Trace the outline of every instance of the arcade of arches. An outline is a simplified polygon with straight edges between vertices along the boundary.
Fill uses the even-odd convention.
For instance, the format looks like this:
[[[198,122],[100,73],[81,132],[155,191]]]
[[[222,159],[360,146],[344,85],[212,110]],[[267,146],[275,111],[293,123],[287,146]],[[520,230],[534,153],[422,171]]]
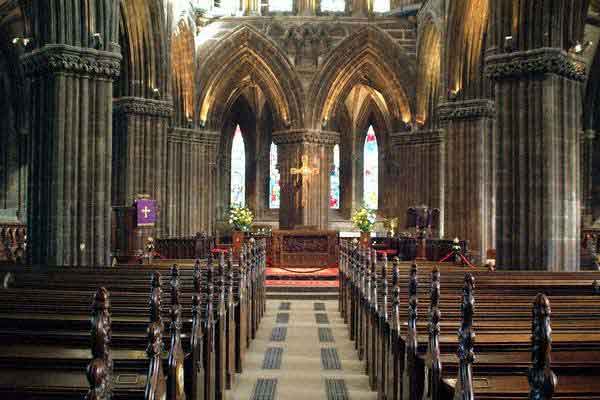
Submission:
[[[496,250],[498,268],[579,271],[582,233],[600,228],[600,99],[600,1],[593,0],[530,0],[531,7],[519,6],[520,0],[406,0],[286,1],[132,0],[32,1],[0,0],[0,223],[26,223],[30,262],[57,265],[98,265],[110,263],[111,208],[131,204],[137,194],[146,193],[158,203],[157,234],[162,237],[189,236],[201,231],[222,235],[231,204],[246,205],[256,213],[256,224],[281,229],[307,226],[342,231],[352,230],[351,214],[364,203],[377,209],[379,232],[384,218],[397,217],[402,228],[408,207],[424,204],[441,210],[440,236],[468,240],[475,260],[484,260],[489,249]],[[297,178],[290,171],[300,165],[305,155],[314,174]]]

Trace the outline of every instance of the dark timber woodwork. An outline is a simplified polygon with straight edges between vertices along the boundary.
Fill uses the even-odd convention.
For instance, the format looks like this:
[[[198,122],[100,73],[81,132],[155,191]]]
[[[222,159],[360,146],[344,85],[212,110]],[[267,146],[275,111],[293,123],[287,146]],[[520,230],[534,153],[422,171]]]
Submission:
[[[340,289],[342,317],[348,322],[349,334],[364,360],[377,359],[376,370],[367,372],[386,382],[385,399],[409,398],[450,400],[465,398],[519,400],[533,396],[540,399],[595,399],[600,397],[600,306],[590,288],[593,281],[600,279],[600,272],[557,273],[549,272],[496,272],[481,268],[468,268],[445,264],[443,279],[435,264],[424,262],[417,267],[421,272],[422,285],[416,286],[416,266],[394,261],[386,272],[390,293],[388,329],[373,324],[374,301],[380,316],[384,298],[369,299],[366,274],[373,269],[369,251],[342,239],[340,246]],[[371,348],[368,343],[373,340],[377,343],[389,343],[388,360],[384,363],[380,352],[382,347]],[[419,303],[429,309],[427,320],[416,318],[417,297]],[[473,314],[475,301],[473,293],[475,278],[478,282],[477,315]],[[551,331],[549,303],[538,292],[553,300],[553,325]],[[380,270],[386,263],[384,258],[375,269]],[[532,321],[531,300],[536,297]],[[440,286],[444,285],[444,297],[440,296]],[[550,342],[553,349],[550,367]],[[377,288],[380,293],[383,285],[379,283]],[[367,332],[378,337],[374,340]]]
[[[225,274],[210,260],[199,260],[172,270],[171,278],[163,278],[170,267],[161,264],[134,268],[130,266],[100,267],[41,267],[19,266],[3,267],[1,273],[12,275],[9,286],[0,291],[0,353],[0,398],[11,400],[30,398],[71,400],[82,398],[87,391],[101,385],[96,383],[103,374],[95,367],[92,382],[86,382],[85,369],[89,362],[89,297],[101,283],[111,292],[110,307],[112,317],[111,354],[114,364],[112,399],[144,399],[145,388],[150,385],[152,393],[160,390],[160,379],[148,380],[158,374],[157,366],[161,365],[169,380],[162,393],[175,391],[166,398],[211,399],[225,396],[225,388],[217,384],[218,375],[226,376],[229,361],[242,360],[247,347],[252,332],[237,325],[252,320],[257,330],[264,308],[264,295],[265,243],[260,240],[244,245],[243,266],[230,258],[225,266]],[[243,301],[220,302],[220,298],[235,298],[234,293],[242,293]],[[149,339],[152,343],[149,356],[143,353]],[[148,318],[152,326],[148,340],[144,333],[148,325]],[[217,351],[220,344],[233,353]],[[34,374],[36,378],[36,385],[27,377]],[[251,271],[247,280],[242,271]],[[168,325],[170,335],[162,334]],[[163,347],[168,349],[169,355],[161,351]],[[154,368],[147,361],[154,360]],[[221,334],[219,324],[225,328]],[[161,308],[163,301],[169,305]],[[157,329],[161,338],[156,338]],[[238,341],[245,345],[238,347]]]

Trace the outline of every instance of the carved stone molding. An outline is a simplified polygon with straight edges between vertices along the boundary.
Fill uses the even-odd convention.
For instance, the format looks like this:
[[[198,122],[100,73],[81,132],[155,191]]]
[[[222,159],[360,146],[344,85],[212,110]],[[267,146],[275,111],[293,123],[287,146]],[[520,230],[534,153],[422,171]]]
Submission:
[[[196,130],[181,128],[174,128],[169,131],[168,138],[169,143],[184,143],[189,144],[193,143],[198,144],[212,145],[216,146],[219,142],[220,138],[220,133],[215,131]]]
[[[92,75],[111,79],[115,79],[120,75],[121,55],[117,53],[97,50],[89,48],[82,48],[68,45],[58,44],[50,44],[22,56],[23,69],[26,76],[32,77],[56,73],[68,73],[86,75]]]
[[[437,112],[439,121],[442,122],[453,120],[457,120],[487,118],[495,118],[495,105],[494,101],[486,99],[476,99],[471,100],[441,103],[438,107]]]
[[[115,114],[119,114],[123,115],[128,114],[132,114],[154,116],[168,118],[172,116],[174,109],[173,102],[158,100],[136,97],[121,97],[113,101],[113,107]]]
[[[532,50],[515,52],[489,56],[486,60],[485,74],[492,80],[515,79],[524,79],[536,75],[554,74],[578,81],[584,81],[586,77],[586,65],[583,60],[558,48],[541,48]]]
[[[289,130],[285,131],[278,131],[273,133],[273,140],[276,145],[285,144],[289,144],[308,143],[329,145],[333,146],[340,142],[340,133],[331,131],[317,130]]]
[[[394,147],[402,146],[425,145],[439,145],[445,143],[445,134],[443,130],[429,130],[425,131],[405,132],[394,133],[390,135]]]

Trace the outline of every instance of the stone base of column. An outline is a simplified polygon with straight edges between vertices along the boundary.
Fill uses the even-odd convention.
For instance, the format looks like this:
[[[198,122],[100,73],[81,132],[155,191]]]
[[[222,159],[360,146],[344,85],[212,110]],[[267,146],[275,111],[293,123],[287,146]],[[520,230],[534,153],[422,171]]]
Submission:
[[[152,198],[157,200],[157,230],[158,236],[162,234],[164,224],[163,211],[166,207],[167,135],[167,131],[174,108],[172,102],[152,99],[133,97],[123,97],[114,100],[113,153],[113,205],[130,205],[138,194],[147,194]]]
[[[167,193],[167,205],[163,215],[165,222],[165,234],[169,236],[192,236],[199,232],[214,233],[216,201],[216,177],[215,172],[216,151],[220,138],[220,133],[214,131],[196,130],[181,128],[174,128],[168,132],[168,172],[166,185]]]
[[[439,228],[440,233],[443,234],[444,196],[444,183],[445,135],[442,130],[432,130],[430,131],[401,132],[391,134],[394,152],[392,152],[396,166],[396,172],[394,180],[394,187],[396,215],[400,218],[398,226],[402,227],[406,226],[406,215],[409,208],[418,205],[424,204],[432,208],[437,208],[441,210],[442,224]]]
[[[31,90],[32,106],[30,184],[28,211],[28,253],[33,264],[54,265],[107,265],[109,261],[111,230],[112,99],[113,95],[113,80],[119,75],[121,55],[116,53],[64,45],[47,45],[23,56],[22,60],[24,72],[32,79]]]
[[[437,113],[441,125],[446,131],[444,205],[444,222],[445,232],[448,237],[458,237],[469,242],[470,252],[478,263],[485,262],[487,251],[495,247],[494,235],[495,229],[495,156],[494,131],[495,105],[493,101],[485,99],[449,102],[440,104]]]
[[[582,94],[581,85],[586,76],[584,61],[558,48],[539,48],[532,50],[494,55],[486,58],[486,74],[494,80],[498,115],[497,120],[498,162],[497,209],[497,269],[512,269],[566,271],[579,270],[580,256],[581,199],[580,148]]]

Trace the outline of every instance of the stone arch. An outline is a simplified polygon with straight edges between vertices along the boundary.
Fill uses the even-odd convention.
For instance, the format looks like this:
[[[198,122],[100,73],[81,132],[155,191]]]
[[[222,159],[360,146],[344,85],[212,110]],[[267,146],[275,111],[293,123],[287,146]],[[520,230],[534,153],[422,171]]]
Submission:
[[[485,39],[488,23],[488,18],[490,11],[490,0],[454,0],[449,6],[445,48],[446,69],[446,86],[448,90],[448,96],[452,98],[481,98],[483,94],[482,75],[483,54],[485,47]]]
[[[220,40],[218,44],[210,50],[197,69],[198,75],[199,95],[196,107],[198,122],[203,125],[218,129],[227,110],[224,106],[240,86],[246,84],[259,86],[271,104],[274,111],[276,126],[283,128],[297,127],[301,124],[303,112],[301,103],[302,93],[301,84],[290,63],[280,48],[271,40],[250,26],[242,25]]]
[[[115,84],[115,97],[138,97],[160,99],[165,99],[169,97],[169,70],[170,66],[168,62],[170,55],[170,33],[162,3],[158,0],[122,0],[119,39],[122,55],[121,76]]]
[[[395,125],[399,125],[400,120],[408,123],[412,118],[415,88],[415,68],[414,63],[394,41],[389,35],[377,28],[370,26],[364,28],[343,40],[327,59],[311,85],[308,98],[314,99],[314,103],[307,117],[308,125],[314,128],[321,128],[332,116],[338,102],[343,101],[355,85],[362,84],[373,88],[383,95]]]
[[[417,83],[416,96],[415,121],[418,126],[428,125],[429,126],[433,125],[435,109],[438,101],[441,81],[442,37],[442,30],[434,15],[428,13],[419,26],[419,30],[417,46]]]
[[[355,147],[356,151],[354,167],[357,172],[353,175],[358,179],[352,183],[357,189],[355,192],[357,196],[355,200],[358,204],[362,204],[364,200],[364,183],[363,179],[364,159],[364,146],[369,127],[372,125],[376,135],[378,148],[379,174],[378,179],[380,183],[378,189],[378,195],[379,201],[378,210],[383,211],[388,208],[385,199],[390,185],[383,185],[382,182],[389,182],[388,177],[388,170],[391,165],[392,160],[389,156],[391,147],[390,135],[393,131],[386,111],[381,101],[375,96],[369,96],[363,103],[355,121],[354,133]]]
[[[194,113],[195,83],[194,79],[195,73],[195,26],[193,22],[187,19],[182,19],[178,22],[174,31],[171,36],[171,62],[172,84],[172,94],[174,105],[174,125],[187,126],[193,121]]]

